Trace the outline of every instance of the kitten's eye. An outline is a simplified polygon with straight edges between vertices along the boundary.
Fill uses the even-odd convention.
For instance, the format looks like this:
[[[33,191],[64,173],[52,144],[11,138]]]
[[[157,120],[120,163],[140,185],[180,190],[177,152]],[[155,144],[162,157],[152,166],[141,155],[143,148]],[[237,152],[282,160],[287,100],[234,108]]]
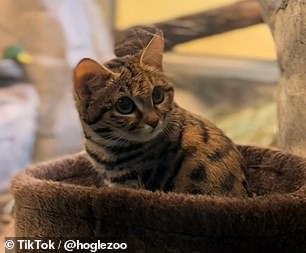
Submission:
[[[115,105],[117,111],[122,114],[129,114],[133,112],[135,108],[134,102],[129,98],[127,97],[122,97],[118,99]]]
[[[164,90],[160,87],[155,87],[152,94],[152,99],[154,104],[159,104],[163,102],[164,98]]]

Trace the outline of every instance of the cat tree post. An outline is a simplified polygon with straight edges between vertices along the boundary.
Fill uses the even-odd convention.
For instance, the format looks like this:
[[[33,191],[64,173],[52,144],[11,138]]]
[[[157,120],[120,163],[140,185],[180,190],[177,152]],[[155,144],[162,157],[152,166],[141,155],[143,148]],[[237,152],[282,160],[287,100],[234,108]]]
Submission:
[[[280,76],[278,86],[277,104],[278,103],[279,147],[296,154],[306,156],[306,91],[306,24],[305,20],[306,10],[306,0],[259,0],[263,8],[265,21],[269,24],[271,30],[275,41],[280,71]]]

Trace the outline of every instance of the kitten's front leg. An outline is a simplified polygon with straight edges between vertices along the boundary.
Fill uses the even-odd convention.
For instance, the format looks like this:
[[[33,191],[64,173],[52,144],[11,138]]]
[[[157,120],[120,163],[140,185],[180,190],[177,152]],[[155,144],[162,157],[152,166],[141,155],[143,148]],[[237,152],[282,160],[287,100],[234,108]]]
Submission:
[[[115,183],[110,180],[110,179],[105,178],[101,180],[100,181],[98,184],[95,185],[98,187],[105,187],[116,188],[120,187],[127,188],[137,189],[141,189],[144,187],[137,181],[130,181],[123,183]]]
[[[142,185],[140,175],[137,174],[136,171],[129,169],[123,169],[121,168],[118,172],[116,169],[109,171],[109,170],[105,172],[105,177],[103,180],[105,186],[110,187],[119,187],[137,189],[144,189],[144,186]]]

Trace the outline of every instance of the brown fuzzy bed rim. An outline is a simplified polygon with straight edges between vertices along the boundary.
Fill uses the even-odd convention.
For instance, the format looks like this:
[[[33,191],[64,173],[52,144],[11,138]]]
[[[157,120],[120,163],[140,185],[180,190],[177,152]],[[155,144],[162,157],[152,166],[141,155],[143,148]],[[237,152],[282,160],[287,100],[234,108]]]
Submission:
[[[96,237],[119,238],[133,242],[133,252],[295,252],[306,252],[306,160],[302,158],[280,151],[249,146],[238,146],[247,161],[250,175],[249,181],[254,197],[250,198],[227,198],[206,196],[156,192],[128,189],[95,187],[98,180],[97,175],[91,168],[83,152],[56,160],[39,164],[20,173],[13,179],[12,188],[16,203],[16,237]]]

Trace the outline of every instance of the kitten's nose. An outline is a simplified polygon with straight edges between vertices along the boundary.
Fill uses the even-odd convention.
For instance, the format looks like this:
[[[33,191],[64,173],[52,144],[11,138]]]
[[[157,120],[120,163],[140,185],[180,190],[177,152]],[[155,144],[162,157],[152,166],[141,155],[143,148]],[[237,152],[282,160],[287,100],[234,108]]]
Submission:
[[[159,120],[157,119],[158,120],[153,120],[146,123],[151,126],[153,129],[156,128],[157,124],[158,125]]]
[[[146,124],[150,126],[154,129],[158,125],[159,121],[159,117],[154,113],[155,114],[150,114],[146,117],[145,122]]]

